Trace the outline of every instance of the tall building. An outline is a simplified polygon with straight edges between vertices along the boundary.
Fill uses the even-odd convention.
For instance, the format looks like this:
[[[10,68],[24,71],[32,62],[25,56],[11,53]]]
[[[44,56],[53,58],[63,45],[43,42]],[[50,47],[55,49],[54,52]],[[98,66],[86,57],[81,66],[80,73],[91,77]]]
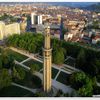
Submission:
[[[33,25],[36,24],[34,25],[38,24],[38,15],[35,13],[31,13],[31,24]]]
[[[18,23],[5,24],[3,21],[0,21],[0,40],[2,40],[10,35],[16,34],[20,34],[20,24]]]
[[[38,18],[38,24],[42,24],[42,15],[39,15]]]
[[[51,64],[52,60],[52,57],[51,59],[52,55],[52,51],[51,53],[52,50],[50,44],[50,26],[48,26],[45,30],[45,40],[43,52],[44,58],[44,65],[43,76],[43,80],[44,84],[43,82],[44,87],[43,87],[45,92],[47,93],[51,91],[51,85],[52,81],[51,76],[51,68],[52,62]]]
[[[61,16],[60,28],[60,39],[63,40],[63,35],[64,35],[62,31],[63,29],[63,20]]]
[[[63,35],[62,31],[63,27],[63,20],[61,15],[57,15],[60,26],[60,39],[62,40],[63,39]]]
[[[1,21],[0,22],[0,40],[2,40],[4,38],[5,34],[5,23]]]
[[[42,24],[42,15],[38,15],[35,13],[31,13],[31,24],[33,25]]]
[[[27,23],[27,18],[26,17],[22,17],[21,20],[20,25],[20,29],[22,33],[26,31]]]

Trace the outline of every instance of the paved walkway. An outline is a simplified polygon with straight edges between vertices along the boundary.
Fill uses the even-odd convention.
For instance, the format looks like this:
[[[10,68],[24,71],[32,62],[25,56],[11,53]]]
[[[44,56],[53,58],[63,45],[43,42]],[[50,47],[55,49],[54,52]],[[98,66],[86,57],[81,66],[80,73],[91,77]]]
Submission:
[[[15,60],[15,62],[14,60],[15,64],[21,65],[23,67],[28,70],[30,70],[30,67],[28,67],[25,65]]]
[[[30,60],[32,58],[28,58],[26,59],[19,63],[23,63]]]
[[[62,65],[65,66],[67,68],[68,68],[73,71],[80,71],[80,70],[74,67],[64,64]]]
[[[63,91],[65,93],[70,93],[75,90],[73,89],[69,86],[67,86],[57,81],[56,80],[56,79],[53,80],[52,78],[52,86]],[[42,81],[43,83],[43,74],[39,73],[40,72],[35,72],[34,74],[39,77]]]
[[[68,60],[70,57],[69,55],[64,61]]]
[[[54,80],[56,80],[59,75],[61,71],[60,69],[59,71],[55,77]]]
[[[97,86],[99,86],[100,88],[100,83],[98,82],[97,81]]]
[[[16,48],[12,47],[10,47],[10,49],[21,54],[26,56],[30,58],[40,62],[43,63],[43,61],[42,61],[38,59],[37,59],[33,53],[29,53],[29,52],[24,50],[20,50]]]
[[[37,91],[37,89],[32,89],[25,86],[23,86],[19,84],[12,82],[11,84],[14,86],[16,86],[27,90],[31,92],[36,93]]]

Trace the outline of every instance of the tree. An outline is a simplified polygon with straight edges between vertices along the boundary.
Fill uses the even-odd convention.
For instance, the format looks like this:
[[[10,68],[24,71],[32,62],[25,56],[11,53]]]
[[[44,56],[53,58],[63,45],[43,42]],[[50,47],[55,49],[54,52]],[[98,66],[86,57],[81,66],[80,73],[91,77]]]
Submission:
[[[2,69],[2,56],[0,54],[0,69]]]
[[[85,51],[82,49],[81,49],[77,57],[76,62],[76,66],[81,69],[83,69],[86,62],[86,58]]]
[[[13,67],[13,71],[12,74],[13,78],[18,78],[19,80],[23,80],[24,79],[26,74],[25,75],[25,71],[21,68],[17,66],[18,67]]]
[[[11,81],[12,81],[11,77],[7,69],[4,69],[0,70],[0,89],[2,89],[3,88],[11,85]]]
[[[92,96],[93,92],[93,87],[94,85],[92,79],[91,79],[83,72],[75,72],[77,73],[73,73],[70,78],[70,82],[72,87],[77,90],[77,93],[81,96]]]
[[[86,84],[82,86],[84,87],[79,88],[78,93],[80,96],[87,96],[85,97],[89,96],[89,97],[93,95],[93,87],[92,80],[88,78],[86,80]]]
[[[96,58],[94,65],[95,67],[96,65],[97,70],[97,74],[99,74],[100,72],[100,60],[97,60]]]
[[[42,92],[38,92],[33,95],[36,97],[46,97],[46,94],[41,91]]]
[[[75,72],[77,73],[72,73],[72,75],[70,77],[70,82],[71,86],[77,90],[81,87],[83,86],[85,78],[86,77],[84,73],[82,72]]]
[[[40,69],[38,64],[33,64],[35,65],[31,65],[30,68],[31,68],[30,70],[33,74],[36,70],[37,71]]]
[[[59,65],[64,63],[64,53],[62,48],[56,48],[58,49],[54,51],[53,54],[53,61],[55,64],[59,64]]]
[[[13,67],[14,65],[14,60],[12,55],[8,55],[10,54],[6,51],[8,50],[2,50],[0,57],[0,67],[1,69],[3,65],[4,68],[8,68],[8,69]]]
[[[32,43],[28,46],[28,50],[31,52],[36,53],[36,47],[34,43]]]
[[[100,60],[94,59],[96,60],[91,61],[91,66],[88,66],[88,73],[92,76],[94,77],[95,76],[99,75],[100,71]]]

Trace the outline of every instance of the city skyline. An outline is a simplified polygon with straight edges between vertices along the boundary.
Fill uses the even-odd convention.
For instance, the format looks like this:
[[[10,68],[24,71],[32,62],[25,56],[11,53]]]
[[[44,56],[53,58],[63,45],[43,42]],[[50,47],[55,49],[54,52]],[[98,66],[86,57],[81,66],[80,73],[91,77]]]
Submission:
[[[77,2],[78,3],[72,2],[54,2],[54,3],[45,1],[47,3],[41,2],[37,2],[32,2],[10,2],[5,2],[7,3],[1,2],[0,5],[0,97],[92,97],[90,98],[100,95],[100,2],[91,2],[90,3],[84,2],[85,3]]]

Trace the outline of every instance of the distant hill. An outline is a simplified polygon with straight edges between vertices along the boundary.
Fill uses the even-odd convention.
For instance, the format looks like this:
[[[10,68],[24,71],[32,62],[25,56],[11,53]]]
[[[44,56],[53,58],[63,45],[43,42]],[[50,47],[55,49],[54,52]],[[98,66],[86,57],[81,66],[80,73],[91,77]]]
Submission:
[[[100,12],[100,3],[95,3],[97,4],[93,4],[85,7],[79,7],[82,9],[89,10],[93,11]]]
[[[44,3],[53,5],[58,6],[62,6],[75,7],[84,7],[97,3],[95,2],[0,2],[0,4],[30,4],[35,3],[33,4],[38,3]]]
[[[75,7],[84,7],[97,3],[95,2],[46,2],[46,3],[58,6],[62,6]]]

